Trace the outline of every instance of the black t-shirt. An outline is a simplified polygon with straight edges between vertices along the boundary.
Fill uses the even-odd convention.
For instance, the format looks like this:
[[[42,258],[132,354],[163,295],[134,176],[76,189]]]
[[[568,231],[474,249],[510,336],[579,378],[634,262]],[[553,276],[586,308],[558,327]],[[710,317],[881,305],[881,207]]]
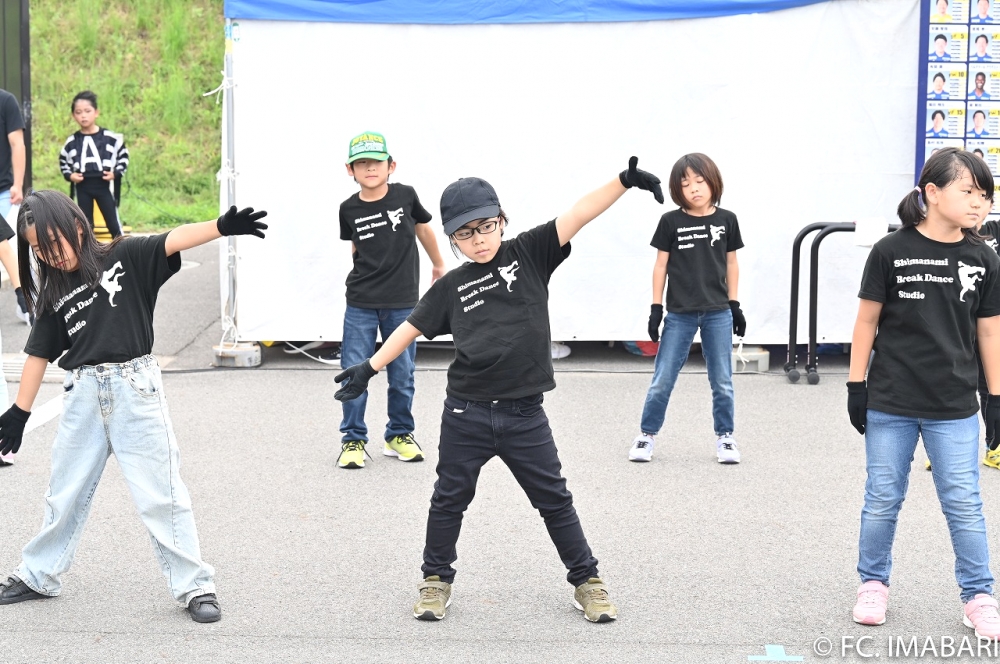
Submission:
[[[485,264],[467,263],[451,271],[434,283],[417,304],[408,321],[429,339],[451,332],[456,349],[455,359],[449,368],[447,392],[454,397],[479,401],[520,398],[553,389],[555,385],[551,356],[548,302],[548,283],[552,273],[570,253],[570,243],[560,247],[554,220],[503,242],[493,260]]]
[[[991,220],[983,223],[979,231],[981,235],[988,236],[985,243],[996,252],[998,249],[998,241],[1000,241],[1000,221],[995,220]]]
[[[976,413],[980,407],[977,402],[976,319],[1000,315],[1000,258],[994,250],[982,243],[941,243],[925,237],[915,227],[906,227],[878,241],[871,250],[864,272],[859,297],[883,304],[874,345],[875,354],[868,374],[869,408],[903,416],[936,419],[961,419]]]
[[[167,258],[165,251],[166,233],[154,236],[125,238],[114,245],[103,261],[101,279],[95,288],[85,284],[76,271],[74,285],[66,295],[60,297],[54,310],[41,312],[31,330],[24,353],[54,361],[58,358],[60,368],[71,370],[84,365],[124,362],[151,353],[153,342],[153,313],[159,288],[181,267],[180,251]]]
[[[661,251],[668,252],[666,310],[673,312],[715,311],[730,308],[727,284],[727,254],[744,246],[736,216],[732,212],[717,207],[712,214],[701,217],[692,216],[680,209],[665,213],[661,218],[650,244]]]
[[[15,131],[24,129],[24,124],[18,103],[14,96],[5,90],[0,89],[0,192],[8,190],[14,184],[12,156],[8,135]]]
[[[419,257],[416,245],[415,224],[429,222],[433,216],[423,208],[414,189],[406,185],[390,183],[388,192],[382,199],[372,202],[362,201],[357,193],[342,203],[340,209],[341,239],[353,241],[355,252],[353,256],[354,265],[346,280],[348,305],[360,308],[412,308],[419,298]]]

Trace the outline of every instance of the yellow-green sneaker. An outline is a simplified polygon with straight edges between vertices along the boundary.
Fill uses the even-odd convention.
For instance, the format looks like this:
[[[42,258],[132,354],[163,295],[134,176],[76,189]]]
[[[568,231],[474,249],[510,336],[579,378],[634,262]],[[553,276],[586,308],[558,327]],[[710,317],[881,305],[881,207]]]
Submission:
[[[925,469],[928,471],[932,471],[932,465],[930,459],[928,458],[925,462]]]
[[[1000,470],[1000,446],[996,450],[987,450],[986,454],[983,461],[983,465]]]
[[[424,454],[411,433],[400,435],[386,440],[383,452],[384,456],[396,457],[405,462],[424,461]]]
[[[420,597],[418,601],[414,606],[414,617],[420,620],[442,620],[445,616],[447,607],[450,605],[452,584],[441,581],[439,576],[435,575],[426,578],[418,586]]]
[[[608,622],[617,619],[617,610],[615,606],[609,599],[606,585],[598,578],[592,578],[576,588],[574,596],[574,605],[583,612],[586,619],[592,622]]]
[[[342,442],[342,451],[338,461],[338,466],[342,468],[363,468],[365,465],[365,441],[359,440],[350,440]]]

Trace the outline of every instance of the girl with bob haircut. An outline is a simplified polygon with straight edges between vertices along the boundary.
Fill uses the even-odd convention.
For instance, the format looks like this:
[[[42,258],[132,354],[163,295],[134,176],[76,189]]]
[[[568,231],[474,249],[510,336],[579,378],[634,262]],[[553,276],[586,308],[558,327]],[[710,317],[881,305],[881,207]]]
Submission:
[[[640,434],[632,441],[628,459],[637,462],[651,462],[655,440],[664,423],[669,400],[679,374],[689,355],[694,337],[700,328],[702,344],[712,396],[717,462],[725,464],[738,464],[741,458],[735,438],[735,402],[732,378],[732,335],[744,336],[746,320],[738,300],[738,265],[736,251],[744,246],[736,214],[719,207],[724,185],[718,167],[707,155],[692,153],[679,158],[672,168],[669,180],[670,197],[679,208],[662,215],[650,244],[658,250],[652,277],[653,289],[648,325],[650,340],[660,342],[654,365],[654,373],[645,401],[639,426]],[[659,331],[664,319],[664,290],[666,286],[666,315],[662,342]]]
[[[922,439],[956,556],[955,573],[964,607],[963,622],[983,639],[1000,638],[1000,616],[993,591],[986,527],[980,494],[978,457],[977,342],[990,392],[984,418],[993,428],[1000,417],[1000,258],[982,239],[976,229],[993,202],[994,180],[985,162],[971,153],[949,147],[936,152],[924,165],[918,184],[897,206],[902,228],[878,241],[871,250],[862,278],[858,316],[853,333],[848,390],[848,411],[851,423],[865,438],[867,478],[860,526],[858,571],[861,581],[852,618],[863,625],[882,625],[886,620],[893,541],[918,438]]]
[[[62,574],[70,568],[96,489],[110,454],[116,457],[172,593],[196,622],[215,622],[222,617],[216,596],[213,567],[202,561],[189,493],[179,475],[179,453],[165,400],[159,367],[151,352],[153,341],[153,313],[159,289],[181,266],[181,252],[223,236],[254,235],[263,238],[265,212],[233,207],[217,220],[185,225],[156,236],[117,238],[108,245],[98,244],[85,214],[69,197],[57,191],[37,191],[26,196],[18,213],[17,228],[21,271],[29,309],[37,315],[25,348],[27,354],[15,403],[0,418],[0,453],[17,452],[48,362],[56,361],[67,373],[63,411],[52,450],[52,466],[42,531],[23,548],[21,565],[0,586],[0,605],[59,596]],[[38,281],[32,280],[29,249],[36,257]]]

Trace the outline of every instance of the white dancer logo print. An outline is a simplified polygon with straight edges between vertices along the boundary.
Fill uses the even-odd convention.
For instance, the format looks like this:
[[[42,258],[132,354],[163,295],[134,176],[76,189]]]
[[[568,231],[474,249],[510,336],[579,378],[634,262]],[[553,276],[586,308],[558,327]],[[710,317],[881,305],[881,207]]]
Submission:
[[[112,307],[116,307],[113,301],[115,295],[122,290],[122,286],[118,284],[118,279],[125,274],[121,261],[118,261],[108,270],[104,272],[100,282],[101,286],[109,293],[109,302]]]
[[[960,301],[964,303],[964,296],[967,292],[976,290],[975,284],[982,280],[985,271],[984,267],[968,265],[960,261],[958,263],[958,272],[961,286]]]
[[[725,226],[718,226],[710,225],[710,229],[712,237],[711,245],[709,246],[714,246],[715,242],[720,240],[722,235],[725,233]]]
[[[386,211],[392,223],[392,231],[395,232],[397,227],[401,220],[403,213],[403,209],[402,207],[396,210]]]
[[[995,251],[997,251],[998,242],[996,238],[985,239],[985,244],[989,247]]]
[[[513,281],[516,281],[516,277],[514,273],[519,267],[518,262],[516,260],[507,266],[499,267],[498,272],[507,284],[508,292],[512,292],[511,287]]]

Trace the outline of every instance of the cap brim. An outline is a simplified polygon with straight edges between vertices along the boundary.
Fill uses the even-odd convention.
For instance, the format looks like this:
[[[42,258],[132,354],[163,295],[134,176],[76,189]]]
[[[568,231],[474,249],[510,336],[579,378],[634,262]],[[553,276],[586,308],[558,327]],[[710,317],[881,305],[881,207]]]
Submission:
[[[379,161],[386,161],[389,157],[388,153],[378,152],[364,152],[349,158],[347,164],[350,164],[357,160],[364,159],[371,159]]]
[[[444,223],[444,231],[446,235],[451,235],[464,225],[472,221],[497,217],[500,212],[500,205],[492,204],[469,211],[459,216]]]

